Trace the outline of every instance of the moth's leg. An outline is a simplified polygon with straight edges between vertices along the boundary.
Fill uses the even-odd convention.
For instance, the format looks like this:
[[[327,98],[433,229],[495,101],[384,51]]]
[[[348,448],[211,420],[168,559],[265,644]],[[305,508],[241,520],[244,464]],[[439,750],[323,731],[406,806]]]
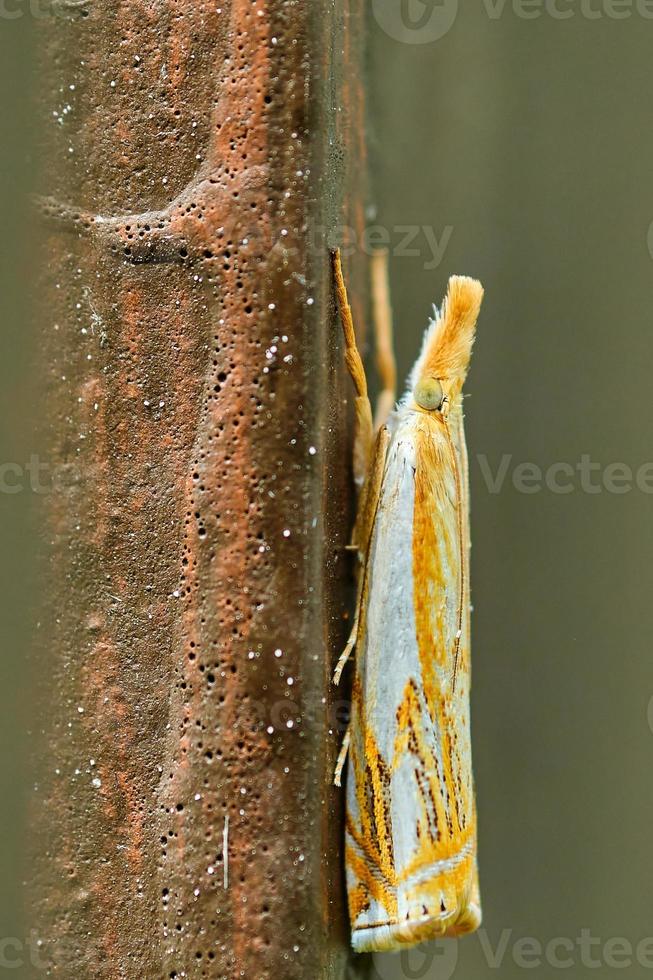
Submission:
[[[352,547],[357,551],[361,564],[358,574],[358,585],[356,607],[351,631],[346,645],[336,667],[333,678],[333,684],[338,684],[345,666],[357,642],[362,606],[365,598],[367,579],[367,570],[370,543],[378,506],[390,436],[388,430],[385,426],[379,431],[375,442],[369,474],[360,498],[356,524],[354,529]]]
[[[334,785],[337,787],[341,787],[342,783],[342,774],[346,760],[350,745],[351,739],[350,727],[348,726],[341,748],[334,773]]]
[[[382,385],[382,389],[377,400],[374,424],[376,432],[385,424],[395,405],[396,399],[396,382],[397,374],[393,343],[393,322],[389,286],[388,263],[388,251],[384,250],[374,252],[371,259],[371,285],[377,366]]]
[[[387,427],[383,426],[377,434],[375,441],[367,480],[360,496],[355,526],[352,538],[352,542],[356,547],[366,563],[373,529],[376,518],[390,440],[390,434]]]
[[[371,406],[368,393],[367,381],[361,356],[357,346],[353,321],[342,270],[340,251],[335,249],[332,253],[332,263],[339,310],[345,342],[345,361],[356,390],[355,413],[354,452],[353,466],[355,483],[360,487],[367,477],[374,434]]]
[[[333,684],[337,686],[341,680],[342,673],[357,642],[360,619],[360,614],[362,602],[362,588],[365,576],[361,575],[361,586],[358,592],[353,624],[347,643],[339,659],[333,674]]]

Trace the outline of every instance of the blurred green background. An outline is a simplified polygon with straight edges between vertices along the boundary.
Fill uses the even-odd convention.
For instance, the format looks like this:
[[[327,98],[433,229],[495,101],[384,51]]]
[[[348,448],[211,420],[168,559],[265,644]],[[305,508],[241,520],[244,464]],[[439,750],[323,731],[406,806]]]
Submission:
[[[28,650],[33,631],[36,585],[36,534],[33,497],[28,493],[5,492],[15,483],[16,475],[6,464],[25,466],[35,445],[33,400],[36,387],[33,377],[35,332],[28,313],[35,271],[31,264],[28,196],[33,180],[32,132],[29,124],[34,83],[33,20],[27,16],[9,20],[3,14],[10,7],[2,5],[0,20],[0,209],[3,245],[0,260],[0,467],[0,555],[0,765],[0,975],[20,975],[16,969],[6,968],[17,956],[11,940],[25,936],[18,898],[19,882],[25,871],[21,864],[25,833],[26,761],[23,731],[27,722],[26,692],[29,685]]]
[[[390,233],[392,290],[402,378],[415,358],[432,301],[440,302],[450,273],[476,275],[487,289],[465,401],[472,484],[473,742],[478,794],[484,932],[436,954],[376,958],[380,978],[556,977],[563,961],[570,977],[652,976],[653,942],[636,950],[641,940],[653,936],[653,736],[647,715],[653,690],[652,495],[636,487],[637,470],[653,459],[653,322],[653,261],[646,241],[653,216],[653,128],[648,96],[653,78],[653,24],[634,3],[562,2],[526,20],[521,5],[414,1],[389,5],[371,3],[370,119],[376,222]],[[402,254],[400,226],[427,227],[446,246],[436,269],[424,231],[411,244],[421,254]],[[528,461],[542,468],[541,492],[527,494],[514,487],[515,468]],[[587,478],[549,469],[555,463],[579,464],[590,456],[593,493],[587,491]],[[510,460],[500,492],[490,492],[479,455],[494,477],[504,457]],[[613,493],[619,486],[617,462],[632,469],[631,492]],[[557,493],[547,487],[547,476],[573,492]],[[554,9],[574,12],[567,20],[552,15]],[[432,41],[428,34],[448,26],[448,32]]]
[[[488,0],[466,5],[449,0],[371,0],[368,105],[375,214],[369,219],[388,238],[401,377],[415,358],[432,301],[440,301],[451,272],[477,275],[487,290],[468,390],[467,427],[472,479],[474,626],[473,725],[480,822],[480,861],[485,920],[481,936],[401,957],[376,957],[379,980],[554,976],[564,967],[572,977],[653,976],[653,926],[653,766],[651,637],[653,633],[651,487],[637,488],[636,473],[653,459],[652,333],[653,263],[646,238],[653,215],[653,128],[648,100],[653,74],[653,20],[643,17],[644,1],[562,0],[544,9]],[[30,366],[34,342],[28,316],[30,270],[25,198],[32,181],[28,102],[31,94],[31,20],[0,21],[0,174],[4,247],[0,271],[2,326],[0,333],[0,460],[27,461],[32,443]],[[21,742],[36,549],[29,493],[0,495],[2,549],[1,762],[0,937],[23,935],[16,899],[25,793]],[[539,492],[525,493],[516,478],[523,463],[538,465],[544,477]],[[580,474],[550,470],[560,462],[576,468],[584,458],[592,463],[592,493]],[[618,494],[613,463],[630,468],[632,490]],[[500,467],[505,476],[500,489],[489,486]],[[554,479],[572,492],[555,492]]]

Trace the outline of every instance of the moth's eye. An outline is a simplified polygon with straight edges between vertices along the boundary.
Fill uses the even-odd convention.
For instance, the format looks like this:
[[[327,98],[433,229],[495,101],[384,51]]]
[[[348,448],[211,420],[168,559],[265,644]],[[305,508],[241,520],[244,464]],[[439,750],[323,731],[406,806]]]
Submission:
[[[440,408],[443,401],[444,395],[441,383],[437,380],[432,378],[428,378],[419,381],[414,390],[413,395],[415,401],[419,407],[427,411],[434,411]]]

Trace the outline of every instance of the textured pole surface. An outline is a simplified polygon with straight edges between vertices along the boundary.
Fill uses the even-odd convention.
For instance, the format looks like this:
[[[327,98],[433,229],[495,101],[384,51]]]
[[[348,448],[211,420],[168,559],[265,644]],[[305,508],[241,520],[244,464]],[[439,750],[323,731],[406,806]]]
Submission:
[[[322,5],[276,0],[163,0],[162,4],[60,0],[42,22],[43,239],[41,292],[48,459],[55,480],[48,504],[49,559],[40,664],[47,692],[34,749],[41,759],[33,802],[32,922],[40,940],[32,957],[35,975],[87,978],[313,978],[363,975],[348,964],[340,848],[341,801],[328,779],[340,737],[330,716],[329,668],[345,632],[349,475],[344,403],[348,390],[340,363],[325,241],[315,229],[362,223],[361,2],[348,0]]]

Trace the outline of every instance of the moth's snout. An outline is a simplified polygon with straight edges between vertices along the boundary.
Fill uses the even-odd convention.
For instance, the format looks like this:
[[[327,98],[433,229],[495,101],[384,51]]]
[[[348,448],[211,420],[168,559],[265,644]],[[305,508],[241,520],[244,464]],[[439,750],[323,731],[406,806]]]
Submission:
[[[425,411],[431,412],[441,409],[445,400],[444,391],[441,382],[434,378],[424,378],[419,381],[415,387],[413,393],[414,400],[418,406]]]

